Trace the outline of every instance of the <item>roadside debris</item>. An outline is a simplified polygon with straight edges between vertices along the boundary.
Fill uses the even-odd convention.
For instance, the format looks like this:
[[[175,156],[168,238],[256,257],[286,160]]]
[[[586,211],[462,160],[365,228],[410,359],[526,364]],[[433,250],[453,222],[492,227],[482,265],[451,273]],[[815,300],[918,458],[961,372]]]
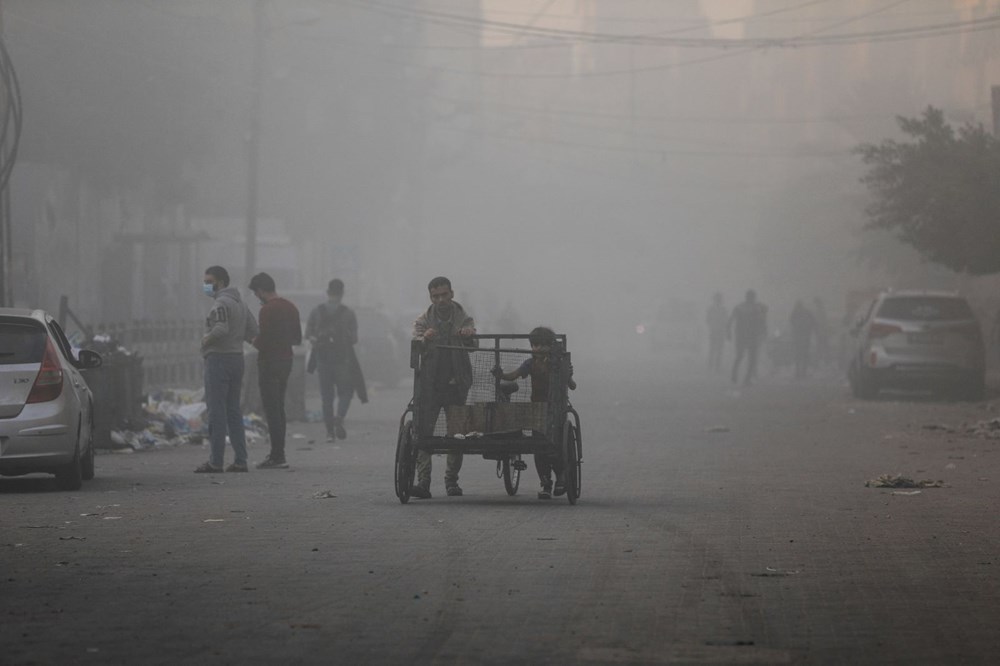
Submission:
[[[978,423],[966,425],[965,434],[972,436],[993,439],[1000,439],[1000,417],[996,417],[991,419],[977,422]]]
[[[879,488],[931,488],[944,487],[944,482],[941,480],[933,480],[927,479],[917,481],[911,478],[900,475],[883,474],[873,479],[866,481],[865,486]]]
[[[922,428],[926,430],[939,430],[947,432],[954,432],[954,428],[951,427],[944,424],[929,423],[923,425]]]
[[[798,570],[783,570],[770,567],[766,567],[764,572],[753,573],[749,574],[754,577],[786,577],[796,575],[802,572]]]
[[[324,490],[316,493],[312,496],[315,499],[321,499],[338,498],[332,491],[328,490]]]
[[[132,419],[125,423],[123,428],[110,431],[110,444],[112,449],[138,451],[189,444],[201,445],[208,436],[207,407],[204,401],[204,390],[166,389],[149,394],[143,406],[143,416],[141,420]],[[244,415],[247,442],[251,445],[268,436],[265,421],[255,413]]]
[[[890,493],[893,495],[910,496],[920,494],[923,492],[920,490],[895,490]]]

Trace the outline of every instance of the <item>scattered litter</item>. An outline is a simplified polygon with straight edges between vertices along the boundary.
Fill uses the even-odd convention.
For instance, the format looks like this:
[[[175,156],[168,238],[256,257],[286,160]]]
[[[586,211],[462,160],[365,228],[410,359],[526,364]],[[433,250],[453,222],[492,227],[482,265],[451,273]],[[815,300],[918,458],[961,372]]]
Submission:
[[[990,439],[1000,439],[1000,417],[996,417],[991,419],[978,422],[974,424],[965,425],[964,431],[966,435]]]
[[[897,475],[883,474],[866,482],[865,487],[890,488],[927,488],[944,487],[944,482],[940,480],[932,480],[928,479],[916,481],[908,477]]]
[[[149,394],[140,414],[126,421],[110,432],[110,445],[114,452],[125,453],[180,445],[185,443],[199,445],[207,438],[208,429],[207,416],[207,406],[204,400],[204,390],[166,389]],[[248,443],[252,444],[268,435],[263,418],[252,413],[244,416],[243,420]]]
[[[20,528],[27,529],[63,529],[59,527],[51,525],[24,525]]]
[[[338,498],[331,490],[325,490],[315,493],[312,497],[315,499],[319,499]]]
[[[921,494],[922,490],[912,490],[908,491],[902,490],[895,490],[890,493],[893,495],[911,496],[914,495]]]
[[[553,537],[539,537],[535,539],[541,541],[554,541],[558,540],[557,538]]]
[[[203,523],[212,523],[223,522],[226,520],[224,519],[217,518],[213,518],[211,519],[207,519],[203,520]]]
[[[956,469],[956,467],[955,463],[949,463],[945,465],[945,469]]]
[[[118,520],[122,518],[121,516],[105,516],[104,515],[103,520]]]
[[[782,570],[770,567],[766,567],[764,572],[754,573],[749,574],[754,577],[786,577],[796,575],[802,572],[798,570]]]
[[[292,439],[306,439],[306,435],[299,433],[295,433],[291,435]]]
[[[723,433],[730,432],[730,427],[723,425],[716,425],[705,428],[705,433]]]
[[[939,430],[947,432],[954,432],[954,429],[951,427],[943,424],[929,423],[930,424],[925,424],[921,427],[926,430]]]
[[[86,540],[86,537],[72,536],[62,536],[58,538],[63,541],[76,540],[82,541]]]

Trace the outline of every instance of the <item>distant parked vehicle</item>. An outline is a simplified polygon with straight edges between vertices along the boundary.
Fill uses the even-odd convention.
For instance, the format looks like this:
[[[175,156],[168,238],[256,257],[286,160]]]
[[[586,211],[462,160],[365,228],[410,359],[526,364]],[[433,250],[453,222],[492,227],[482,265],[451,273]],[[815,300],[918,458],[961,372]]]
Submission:
[[[848,368],[848,376],[854,396],[867,399],[875,397],[882,388],[919,388],[950,392],[964,399],[975,400],[983,399],[985,385],[985,350],[981,327],[966,299],[953,292],[925,291],[886,291],[879,294],[860,313],[850,332],[855,340]]]
[[[101,355],[89,350],[81,350],[77,358],[59,324],[44,311],[0,308],[0,475],[13,476],[34,473],[53,473],[61,490],[76,490],[95,475],[93,440],[93,395],[80,371],[99,367],[102,362]]]

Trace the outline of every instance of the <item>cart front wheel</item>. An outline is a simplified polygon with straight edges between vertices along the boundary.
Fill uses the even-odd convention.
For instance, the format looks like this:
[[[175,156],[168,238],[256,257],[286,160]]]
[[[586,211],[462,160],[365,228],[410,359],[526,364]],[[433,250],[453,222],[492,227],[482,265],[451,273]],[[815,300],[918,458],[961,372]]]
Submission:
[[[506,491],[508,495],[512,496],[516,495],[519,485],[521,471],[524,467],[520,454],[514,454],[501,460],[502,468],[502,475]]]
[[[413,429],[411,419],[401,423],[398,438],[395,459],[395,469],[394,478],[396,494],[401,503],[406,504],[410,497],[410,490],[414,479],[416,464],[416,451],[413,446]]]
[[[563,441],[563,455],[566,485],[566,495],[571,505],[576,503],[581,494],[582,477],[581,465],[582,461],[582,449],[579,430],[572,422],[567,420],[564,426]]]

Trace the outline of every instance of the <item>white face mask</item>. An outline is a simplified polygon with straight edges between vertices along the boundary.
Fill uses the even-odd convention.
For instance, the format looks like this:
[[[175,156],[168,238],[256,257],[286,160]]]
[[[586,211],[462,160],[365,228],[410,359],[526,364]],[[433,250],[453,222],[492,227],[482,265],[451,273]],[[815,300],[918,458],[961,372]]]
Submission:
[[[215,292],[213,284],[203,283],[202,286],[203,293],[207,296],[212,296]]]

